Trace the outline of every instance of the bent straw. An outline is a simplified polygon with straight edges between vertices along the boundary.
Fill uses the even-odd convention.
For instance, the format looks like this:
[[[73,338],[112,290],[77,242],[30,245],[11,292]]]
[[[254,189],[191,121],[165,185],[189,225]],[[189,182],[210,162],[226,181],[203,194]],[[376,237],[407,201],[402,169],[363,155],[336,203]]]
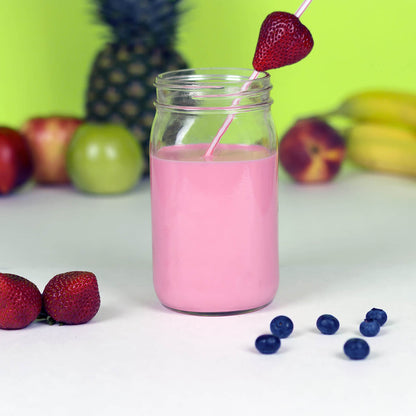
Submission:
[[[206,159],[211,157],[222,136],[223,136],[229,127],[233,120],[236,114],[229,114],[226,118],[223,124],[219,130],[212,141],[204,156]],[[304,0],[294,15],[299,18],[304,12],[313,0]],[[247,91],[251,81],[255,79],[259,76],[260,72],[254,70],[247,82],[242,86],[241,92]],[[232,103],[230,107],[238,106],[241,98],[236,98]]]

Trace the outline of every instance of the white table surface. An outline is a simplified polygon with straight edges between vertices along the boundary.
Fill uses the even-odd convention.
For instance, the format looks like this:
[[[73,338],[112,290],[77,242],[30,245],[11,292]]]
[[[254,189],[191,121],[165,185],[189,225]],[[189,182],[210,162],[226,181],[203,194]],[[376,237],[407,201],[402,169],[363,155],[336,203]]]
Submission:
[[[69,270],[91,270],[98,276],[102,305],[97,315],[89,324],[74,326],[49,326],[37,323],[19,331],[0,331],[0,413],[5,416],[30,415],[235,415],[273,414],[288,415],[416,415],[416,403],[416,181],[409,179],[346,170],[335,182],[323,186],[303,187],[282,179],[280,186],[280,287],[274,302],[264,309],[250,314],[226,317],[199,317],[172,312],[159,304],[152,287],[150,208],[149,182],[145,181],[132,193],[115,197],[97,197],[80,194],[69,187],[54,188],[30,187],[15,195],[0,198],[0,271],[24,275],[37,284],[41,291],[52,275]],[[351,361],[343,355],[343,344],[349,338],[359,336],[358,325],[372,306],[387,310],[389,320],[376,338],[367,338],[372,352],[365,361]],[[261,355],[254,348],[255,337],[268,331],[269,321],[278,314],[287,314],[294,321],[295,329],[276,355]],[[333,336],[320,335],[315,328],[316,317],[324,313],[334,314],[341,322],[340,330]]]

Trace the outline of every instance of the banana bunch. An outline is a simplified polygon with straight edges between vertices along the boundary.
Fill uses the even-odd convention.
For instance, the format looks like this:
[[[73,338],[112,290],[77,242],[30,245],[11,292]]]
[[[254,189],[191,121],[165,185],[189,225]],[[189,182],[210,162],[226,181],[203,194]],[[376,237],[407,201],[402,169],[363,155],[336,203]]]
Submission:
[[[388,91],[367,91],[352,96],[345,100],[333,114],[349,118],[352,122],[351,126],[346,130],[345,134],[348,158],[357,164],[365,168],[379,171],[412,176],[416,176],[416,95],[408,93]]]

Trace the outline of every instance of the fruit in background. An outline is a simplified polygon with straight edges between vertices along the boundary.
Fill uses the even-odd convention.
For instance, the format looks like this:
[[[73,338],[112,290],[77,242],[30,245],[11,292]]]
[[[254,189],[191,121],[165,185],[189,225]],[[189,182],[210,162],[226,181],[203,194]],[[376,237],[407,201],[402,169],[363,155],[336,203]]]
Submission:
[[[180,11],[180,0],[159,0],[155,2],[139,0],[94,0],[98,19],[111,29],[112,39],[96,57],[91,70],[89,81],[86,106],[87,121],[121,123],[129,129],[141,144],[146,165],[144,173],[148,173],[149,148],[150,131],[154,115],[155,90],[153,84],[158,73],[186,68],[186,63],[174,48]]]
[[[68,145],[74,132],[83,122],[81,119],[73,117],[57,116],[39,117],[28,120],[23,126],[21,130],[27,139],[32,153],[34,165],[34,175],[36,182],[44,184],[55,184],[68,183],[69,179],[66,169],[66,154]]]
[[[41,311],[42,303],[42,297],[40,292],[36,285],[21,276],[5,273],[0,273],[0,329],[20,329],[25,327],[35,320]]]
[[[297,181],[303,183],[313,183],[330,181],[338,172],[344,159],[345,151],[345,144],[343,139],[339,133],[327,123],[321,119],[313,117],[299,120],[288,130],[282,138],[279,145],[279,160],[284,169]]]
[[[73,271],[56,275],[46,285],[42,296],[45,312],[56,322],[73,325],[86,323],[92,319],[97,313],[100,307],[100,298],[97,280],[95,275],[91,272],[79,271]]]
[[[122,125],[85,123],[76,131],[69,145],[67,155],[67,168],[71,181],[75,187],[84,192],[102,194],[123,193],[133,188],[141,176],[144,168],[143,152],[133,135]]]
[[[416,130],[416,94],[402,92],[378,90],[380,91],[366,91],[355,94],[348,98],[334,111],[328,115],[338,115],[348,117],[354,121],[363,122],[378,122],[385,124],[403,126],[407,126]]]
[[[266,17],[261,27],[255,53],[253,60],[253,66],[256,71],[265,71],[296,63],[307,56],[312,49],[314,44],[312,36],[308,29],[302,24],[297,16],[286,12],[273,12]]]
[[[9,193],[27,181],[33,175],[33,163],[29,147],[25,138],[16,130],[6,127],[0,127],[0,195]]]
[[[345,135],[347,146],[347,154],[348,158],[361,167],[378,171],[412,176],[416,176],[416,131],[395,126],[373,123],[362,123],[353,125],[346,131]]]

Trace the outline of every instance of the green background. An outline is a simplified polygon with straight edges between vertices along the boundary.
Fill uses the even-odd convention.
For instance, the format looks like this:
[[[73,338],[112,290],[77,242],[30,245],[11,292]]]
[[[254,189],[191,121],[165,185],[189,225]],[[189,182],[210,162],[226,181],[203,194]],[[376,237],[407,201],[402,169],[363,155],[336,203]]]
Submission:
[[[343,98],[356,91],[372,88],[384,88],[416,92],[416,26],[415,22],[416,4],[415,0],[314,0],[301,19],[312,33],[316,44],[310,55],[298,64],[271,71],[273,83],[273,115],[280,134],[297,118],[328,111],[338,105]],[[94,23],[91,3],[87,0],[0,0],[0,90],[0,124],[18,127],[29,117],[59,113],[80,116],[84,115],[84,96],[90,67],[94,56],[106,39],[106,30]],[[236,0],[184,0],[188,10],[181,20],[177,46],[191,66],[229,66],[250,68],[260,26],[266,15],[275,10],[295,12],[301,0],[260,0],[256,1]]]

